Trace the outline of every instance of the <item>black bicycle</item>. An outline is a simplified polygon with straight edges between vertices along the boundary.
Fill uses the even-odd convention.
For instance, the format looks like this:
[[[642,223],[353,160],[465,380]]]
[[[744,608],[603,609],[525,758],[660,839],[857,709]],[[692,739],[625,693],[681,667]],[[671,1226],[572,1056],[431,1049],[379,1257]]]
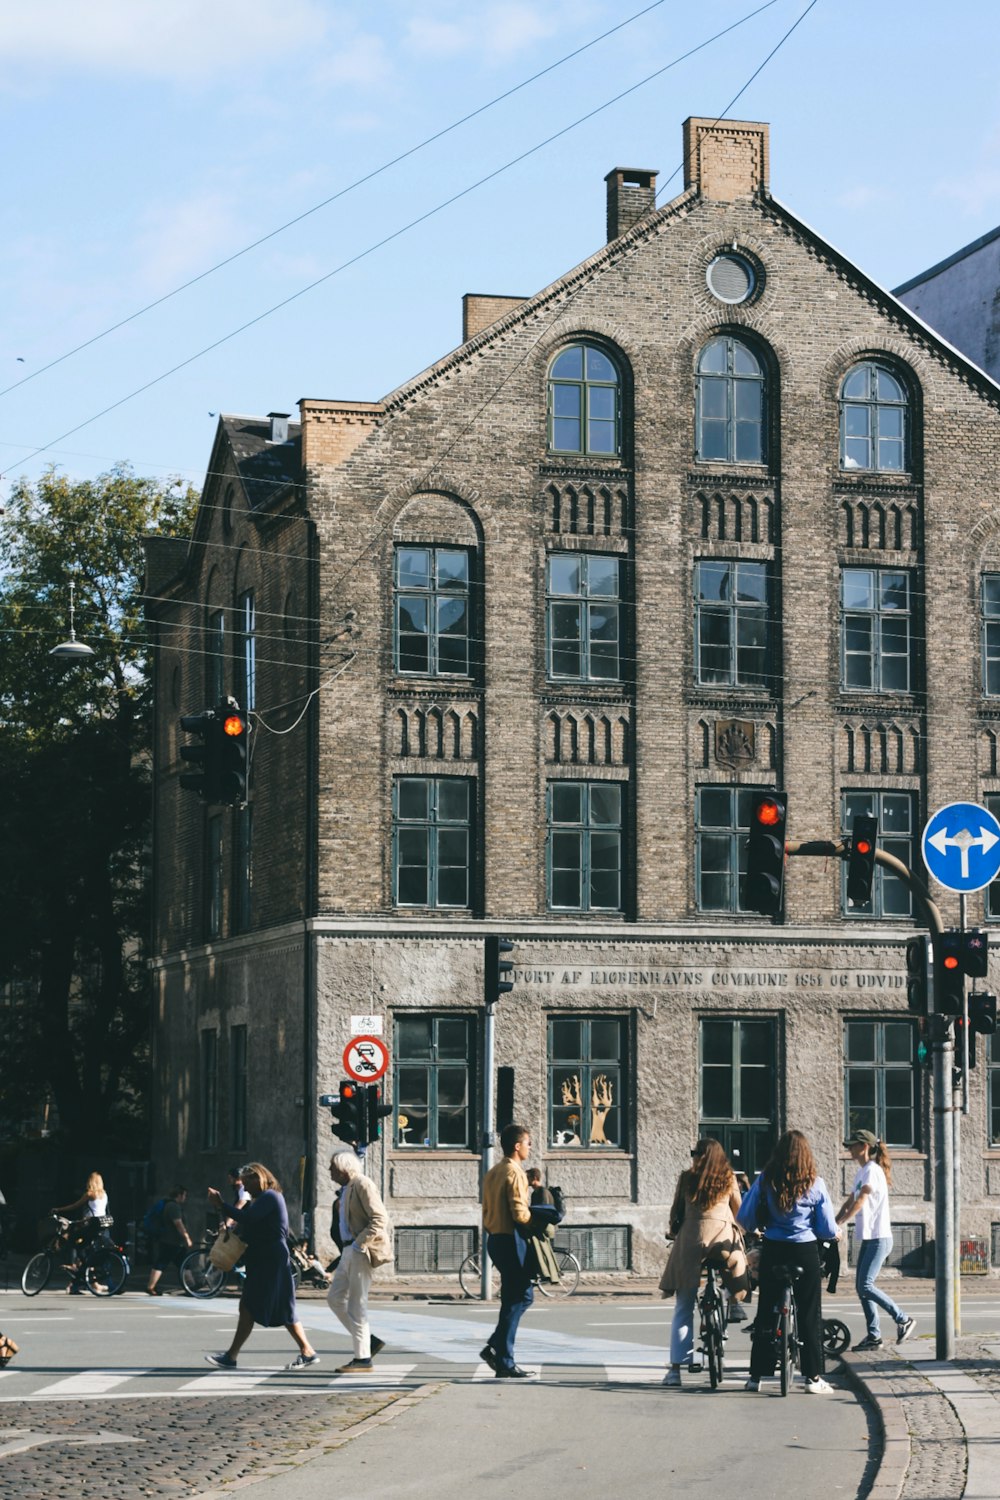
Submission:
[[[35,1296],[45,1289],[55,1268],[60,1267],[81,1281],[95,1296],[113,1296],[123,1288],[128,1272],[128,1262],[112,1243],[109,1231],[115,1221],[109,1216],[100,1216],[84,1222],[81,1239],[74,1244],[66,1234],[71,1227],[68,1220],[60,1218],[48,1245],[30,1259],[24,1269],[21,1280],[22,1291],[28,1296]],[[67,1255],[76,1258],[67,1262]]]
[[[787,1397],[792,1381],[793,1371],[801,1370],[801,1339],[799,1333],[795,1286],[802,1273],[799,1267],[789,1267],[784,1271],[775,1305],[774,1345],[778,1360],[780,1380],[780,1394]]]
[[[710,1387],[714,1392],[723,1380],[726,1333],[729,1309],[729,1296],[722,1284],[720,1273],[717,1267],[709,1263],[705,1267],[706,1273],[705,1284],[699,1298],[700,1328],[701,1347],[708,1367]]]

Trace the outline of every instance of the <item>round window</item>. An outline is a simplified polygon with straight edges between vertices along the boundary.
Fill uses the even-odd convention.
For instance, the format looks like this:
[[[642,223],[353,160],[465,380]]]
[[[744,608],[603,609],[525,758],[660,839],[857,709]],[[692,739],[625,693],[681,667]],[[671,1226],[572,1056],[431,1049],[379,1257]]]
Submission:
[[[728,304],[737,304],[747,301],[754,292],[756,281],[754,270],[750,262],[743,257],[732,253],[727,253],[715,257],[708,266],[706,276],[708,288],[717,299]]]

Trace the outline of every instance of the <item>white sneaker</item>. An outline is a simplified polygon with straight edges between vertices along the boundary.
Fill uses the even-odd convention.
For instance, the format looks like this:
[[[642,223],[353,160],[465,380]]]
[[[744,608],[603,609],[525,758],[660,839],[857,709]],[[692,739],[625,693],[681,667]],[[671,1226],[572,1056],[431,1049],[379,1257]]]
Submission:
[[[806,1393],[817,1394],[829,1394],[833,1392],[833,1388],[823,1377],[815,1377],[814,1379],[803,1379],[803,1388]]]
[[[662,1382],[663,1386],[669,1388],[681,1388],[681,1370],[669,1369],[666,1374]]]

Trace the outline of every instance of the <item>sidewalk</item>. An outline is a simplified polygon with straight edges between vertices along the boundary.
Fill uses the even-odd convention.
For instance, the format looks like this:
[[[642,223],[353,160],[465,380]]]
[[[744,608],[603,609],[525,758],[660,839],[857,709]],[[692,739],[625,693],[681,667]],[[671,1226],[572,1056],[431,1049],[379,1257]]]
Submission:
[[[1000,1495],[1000,1343],[985,1336],[959,1338],[954,1361],[937,1361],[932,1339],[910,1341],[898,1352],[890,1347],[871,1354],[846,1354],[843,1358],[848,1375],[876,1406],[882,1431],[883,1451],[878,1473],[866,1500],[997,1500]]]

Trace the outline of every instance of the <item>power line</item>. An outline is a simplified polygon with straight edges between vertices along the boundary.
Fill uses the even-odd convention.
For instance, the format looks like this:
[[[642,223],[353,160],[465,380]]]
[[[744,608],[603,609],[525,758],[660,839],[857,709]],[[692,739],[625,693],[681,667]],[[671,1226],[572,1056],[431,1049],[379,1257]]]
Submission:
[[[503,174],[653,81],[772,6],[778,0],[765,0],[764,4],[672,60],[537,143],[344,261],[334,268],[151,379],[33,451],[19,462],[25,464],[124,405],[316,289]],[[819,1],[811,0],[809,9]]]
[[[365,174],[346,186],[121,319],[0,391],[2,397],[52,369],[187,290],[399,164],[571,61],[662,5],[665,0],[654,0],[649,5],[500,94]]]

